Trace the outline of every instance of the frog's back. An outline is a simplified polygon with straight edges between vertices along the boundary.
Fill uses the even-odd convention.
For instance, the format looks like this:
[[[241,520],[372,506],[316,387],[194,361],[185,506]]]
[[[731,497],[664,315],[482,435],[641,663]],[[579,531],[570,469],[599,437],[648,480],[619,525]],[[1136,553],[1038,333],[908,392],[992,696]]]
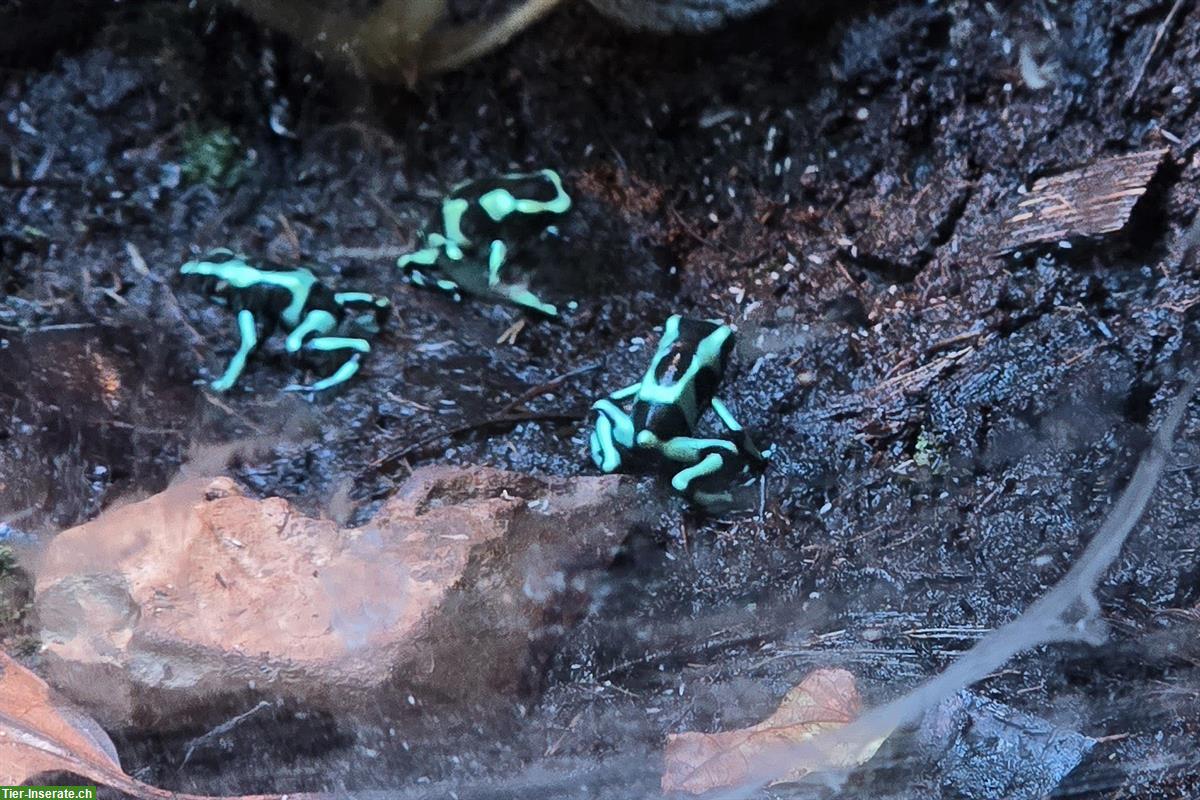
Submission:
[[[488,243],[497,239],[518,247],[526,240],[536,237],[563,217],[571,207],[571,200],[557,174],[550,169],[527,173],[510,173],[496,177],[470,181],[455,187],[447,197],[447,203],[459,203],[463,209],[461,227],[463,235],[473,243]]]

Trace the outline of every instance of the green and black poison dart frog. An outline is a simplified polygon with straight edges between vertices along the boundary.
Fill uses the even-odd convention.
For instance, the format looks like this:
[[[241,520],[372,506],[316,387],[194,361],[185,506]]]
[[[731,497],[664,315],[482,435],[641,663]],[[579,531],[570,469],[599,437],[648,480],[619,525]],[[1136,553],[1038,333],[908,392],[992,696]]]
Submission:
[[[559,235],[558,223],[573,206],[558,173],[545,169],[529,173],[510,173],[494,178],[466,182],[454,187],[442,201],[440,209],[422,236],[424,248],[398,258],[397,263],[414,285],[442,290],[460,302],[464,293],[479,296],[492,296],[551,317],[558,316],[558,307],[543,300],[505,273],[515,255],[541,240]]]
[[[591,456],[596,465],[606,473],[659,465],[670,473],[672,487],[700,507],[713,510],[732,505],[734,498],[732,487],[751,483],[766,458],[717,394],[734,341],[733,329],[720,321],[687,319],[675,314],[667,320],[660,343],[642,380],[593,403],[593,429],[590,435]],[[697,436],[698,423],[711,408],[726,431],[716,436]],[[627,413],[620,404],[632,399],[632,413]]]
[[[267,264],[252,264],[244,257],[222,247],[181,266],[180,271],[185,277],[202,279],[201,288],[211,299],[235,311],[240,344],[222,376],[210,384],[215,391],[224,392],[232,388],[242,373],[251,354],[280,326],[286,331],[285,349],[288,353],[301,359],[307,367],[328,375],[312,385],[290,385],[284,390],[316,392],[336,386],[350,379],[359,370],[361,357],[371,350],[367,337],[380,331],[390,309],[390,300],[365,292],[334,292],[318,280],[312,271],[304,268],[288,268]]]

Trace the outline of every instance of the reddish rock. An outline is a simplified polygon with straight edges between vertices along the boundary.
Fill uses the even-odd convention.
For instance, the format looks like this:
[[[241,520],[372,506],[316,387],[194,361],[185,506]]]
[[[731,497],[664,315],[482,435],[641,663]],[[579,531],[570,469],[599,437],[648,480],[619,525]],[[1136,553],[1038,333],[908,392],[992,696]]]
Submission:
[[[206,723],[244,705],[248,698],[284,699],[301,706],[347,712],[402,703],[416,693],[422,702],[481,703],[512,697],[536,686],[542,660],[560,633],[585,607],[588,594],[628,531],[636,506],[619,476],[542,479],[494,470],[433,467],[418,470],[364,527],[350,528],[299,514],[284,500],[246,498],[229,478],[191,480],[58,535],[44,553],[36,578],[36,609],[48,680],[110,727]]]

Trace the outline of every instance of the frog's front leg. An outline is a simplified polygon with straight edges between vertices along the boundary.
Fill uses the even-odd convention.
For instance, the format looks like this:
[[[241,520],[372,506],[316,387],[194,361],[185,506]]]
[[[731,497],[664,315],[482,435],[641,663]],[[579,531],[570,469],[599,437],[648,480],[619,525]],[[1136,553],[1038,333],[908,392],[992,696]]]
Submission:
[[[611,396],[595,402],[591,408],[594,415],[593,428],[589,438],[590,449],[592,458],[597,467],[606,473],[612,473],[621,468],[627,454],[634,448],[634,425],[631,417],[614,402]]]
[[[323,361],[331,357],[335,360],[340,353],[347,356],[331,374],[311,385],[291,384],[284,391],[320,392],[346,382],[358,372],[362,356],[370,352],[371,348],[369,342],[365,339],[353,337],[319,336],[305,342],[301,351],[303,355]]]
[[[260,340],[257,322],[252,312],[247,309],[242,309],[238,313],[236,318],[240,340],[239,348],[231,358],[222,376],[211,382],[211,388],[217,392],[224,392],[233,387],[245,368],[248,358],[258,347]]]
[[[448,253],[444,253],[442,248],[437,246],[429,246],[412,253],[401,256],[397,261],[397,266],[403,270],[406,276],[414,285],[424,288],[435,288],[452,295],[455,302],[461,302],[460,287],[456,282],[445,278],[434,277],[439,270],[437,263],[442,256],[450,257]]]
[[[730,433],[739,451],[753,460],[760,462],[765,461],[765,457],[748,433],[732,414],[728,407],[719,398],[714,397],[710,404],[722,424]]]
[[[488,271],[488,285],[493,289],[500,284],[500,272],[505,262],[507,255],[507,247],[502,240],[497,239],[492,241],[489,248]]]
[[[382,329],[386,321],[391,308],[390,299],[369,293],[351,291],[335,293],[334,300],[343,311],[351,316],[351,321],[356,330],[371,335],[379,333]]]
[[[457,252],[458,258],[462,258],[461,249],[452,251],[438,246],[430,246],[400,257],[397,263],[411,283],[421,288],[435,288],[451,295],[455,302],[461,302],[462,296],[459,284],[455,281],[442,277],[435,277],[441,270],[438,263],[442,256],[453,259],[452,252]],[[438,241],[444,241],[443,237],[438,237]]]

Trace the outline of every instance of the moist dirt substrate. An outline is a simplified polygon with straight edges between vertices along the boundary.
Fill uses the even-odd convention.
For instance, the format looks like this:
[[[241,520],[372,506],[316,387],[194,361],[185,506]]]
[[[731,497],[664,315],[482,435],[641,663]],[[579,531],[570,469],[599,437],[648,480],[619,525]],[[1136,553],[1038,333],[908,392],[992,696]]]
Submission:
[[[815,665],[850,668],[869,704],[896,697],[1027,606],[1063,573],[1102,519],[1195,356],[1200,278],[1192,253],[1200,129],[1200,14],[1186,4],[1154,43],[1170,2],[789,4],[708,37],[659,38],[623,32],[582,5],[562,9],[495,56],[412,88],[366,84],[224,7],[178,3],[50,4],[29,39],[4,39],[0,192],[0,515],[35,541],[125,498],[160,490],[185,460],[216,459],[224,442],[243,442],[231,473],[255,494],[285,496],[307,511],[362,519],[413,466],[473,463],[559,475],[592,474],[583,418],[592,399],[637,379],[669,313],[729,319],[740,338],[721,396],[773,457],[746,511],[703,518],[647,479],[644,524],[633,533],[590,613],[551,657],[541,693],[489,712],[426,710],[357,727],[280,707],[255,713],[219,737],[181,721],[170,733],[126,732],[117,741],[128,773],[168,788],[215,794],[347,788],[462,797],[655,796],[664,735],[681,730],[722,730],[757,722]],[[1197,565],[1197,412],[1193,412],[1151,509],[1098,589],[1113,635],[1106,646],[1054,645],[1025,655],[975,686],[981,694],[1102,740],[1059,788],[1063,796],[1173,798],[1200,793],[1200,569]],[[446,186],[467,178],[541,166],[561,170],[578,204],[573,220],[532,269],[580,304],[558,323],[531,319],[512,344],[495,343],[520,313],[421,291],[402,282],[394,256],[412,246]],[[309,401],[280,389],[302,377],[274,341],[226,396],[204,393],[233,348],[234,320],[178,281],[179,263],[215,245],[314,265],[333,286],[386,294],[395,311],[360,373],[344,390]],[[1170,153],[1124,231],[1099,240],[1068,241],[996,257],[997,240],[1025,185],[1105,156],[1164,146]],[[942,779],[902,732],[841,788],[818,784],[769,790],[783,797],[972,797],[971,789]],[[214,178],[196,172],[197,141],[216,134],[237,144]],[[28,633],[7,621],[9,647]],[[15,5],[5,23],[29,21]]]

